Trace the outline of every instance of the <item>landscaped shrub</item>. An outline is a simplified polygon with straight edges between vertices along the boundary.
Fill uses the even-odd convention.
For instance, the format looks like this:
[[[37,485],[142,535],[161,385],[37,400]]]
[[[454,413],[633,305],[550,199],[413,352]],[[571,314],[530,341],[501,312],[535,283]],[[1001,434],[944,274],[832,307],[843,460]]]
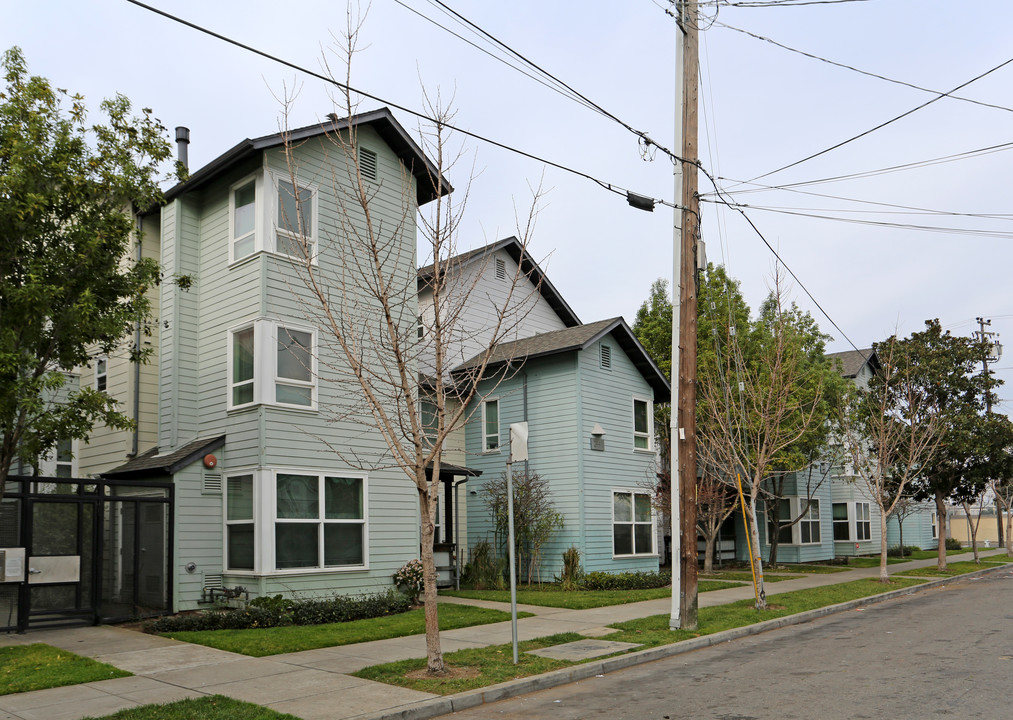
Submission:
[[[960,541],[956,539],[951,537],[952,538],[946,538],[945,543],[945,549],[948,551],[961,550],[963,546]]]
[[[633,572],[611,573],[599,571],[584,573],[580,588],[587,590],[626,590],[656,588],[663,587],[671,583],[671,574],[667,572]]]
[[[471,560],[465,569],[465,580],[470,583],[475,590],[492,589],[501,589],[505,588],[504,574],[507,564],[497,559],[495,552],[490,542],[485,539],[476,543],[471,549]]]
[[[580,554],[576,546],[572,546],[563,552],[563,563],[562,574],[558,581],[561,588],[566,591],[570,591],[579,589],[580,582],[583,575],[580,560]]]
[[[384,593],[364,596],[338,596],[320,599],[286,600],[280,596],[257,598],[251,601],[247,607],[239,609],[218,609],[183,615],[159,618],[146,624],[144,630],[151,633],[276,627],[283,625],[308,625],[339,622],[383,616],[405,612],[413,606],[411,599],[391,589]]]
[[[904,546],[902,554],[900,545],[889,548],[887,554],[891,557],[903,557],[910,556],[912,553],[921,549],[917,546]]]
[[[413,603],[417,603],[419,597],[422,593],[424,588],[424,572],[422,564],[419,559],[413,559],[400,568],[393,576],[394,581],[399,590],[410,598]]]

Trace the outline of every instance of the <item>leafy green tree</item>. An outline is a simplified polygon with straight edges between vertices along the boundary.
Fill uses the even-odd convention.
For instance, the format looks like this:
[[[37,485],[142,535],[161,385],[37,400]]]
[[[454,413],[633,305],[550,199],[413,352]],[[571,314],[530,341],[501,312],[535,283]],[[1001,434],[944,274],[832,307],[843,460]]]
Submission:
[[[976,371],[983,351],[979,342],[943,331],[938,320],[927,320],[924,331],[912,334],[908,341],[911,365],[917,369],[919,383],[936,408],[939,415],[941,442],[930,462],[925,463],[912,483],[913,494],[918,500],[932,499],[935,503],[939,526],[937,567],[941,570],[946,568],[945,535],[946,502],[971,502],[979,496],[992,478],[1008,477],[1010,469],[1010,428],[1001,416],[985,414],[988,396],[999,382]]]
[[[121,95],[101,103],[106,123],[88,126],[83,98],[52,87],[46,79],[29,75],[23,52],[14,47],[3,54],[5,86],[0,94],[0,500],[6,479],[16,459],[33,465],[62,438],[84,438],[98,422],[117,428],[130,427],[130,421],[106,394],[87,387],[67,393],[65,374],[88,363],[96,354],[111,352],[132,329],[149,321],[149,304],[144,293],[159,279],[159,268],[153,260],[127,261],[135,223],[134,210],[148,208],[163,198],[156,181],[159,166],[172,156],[163,125],[145,109],[140,117],[132,116],[130,102]],[[140,348],[130,349],[137,360],[143,359]]]
[[[672,380],[673,305],[670,298],[668,281],[660,278],[652,283],[649,297],[638,310],[631,330],[668,380]],[[656,504],[667,512],[670,507],[670,493],[671,427],[671,403],[654,403],[654,428],[659,450],[660,464],[655,499]]]

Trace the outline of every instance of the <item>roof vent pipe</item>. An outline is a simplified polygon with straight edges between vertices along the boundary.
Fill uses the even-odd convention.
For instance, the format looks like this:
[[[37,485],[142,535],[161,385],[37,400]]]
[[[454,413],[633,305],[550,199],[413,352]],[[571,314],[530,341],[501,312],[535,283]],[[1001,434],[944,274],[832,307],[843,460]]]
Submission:
[[[177,151],[177,158],[184,168],[188,169],[188,145],[190,141],[190,132],[188,128],[183,126],[177,126],[175,129],[176,133]]]

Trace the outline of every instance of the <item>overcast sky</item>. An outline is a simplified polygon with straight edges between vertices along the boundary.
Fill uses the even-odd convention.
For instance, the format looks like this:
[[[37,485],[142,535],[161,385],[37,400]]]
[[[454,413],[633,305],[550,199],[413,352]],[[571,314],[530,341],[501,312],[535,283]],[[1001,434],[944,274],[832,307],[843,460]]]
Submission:
[[[934,316],[955,334],[971,334],[977,315],[994,320],[991,328],[1013,343],[1008,271],[1012,261],[1011,152],[1013,137],[1013,62],[958,90],[877,130],[872,130],[938,96],[924,90],[948,92],[1012,59],[1013,3],[1005,0],[862,0],[794,6],[769,7],[702,4],[700,161],[733,202],[750,205],[744,211],[842,331],[835,329],[797,284],[790,293],[835,338],[829,349],[864,348],[896,331],[906,336]],[[191,128],[190,169],[197,169],[243,139],[278,131],[284,90],[299,89],[288,121],[294,126],[314,123],[333,110],[334,87],[121,0],[0,0],[0,47],[22,46],[32,72],[87,98],[89,107],[119,91],[155,113],[170,128],[183,124]],[[618,123],[535,81],[430,22],[435,20],[490,52],[495,50],[428,0],[374,0],[363,24],[351,72],[352,85],[395,104],[422,111],[424,91],[453,101],[458,126],[620,188],[671,202],[672,165],[662,152],[644,159],[636,137]],[[545,188],[532,248],[553,282],[585,323],[621,314],[631,323],[654,278],[671,277],[673,210],[665,206],[645,214],[592,180],[462,137],[464,157],[449,175],[458,190],[472,183],[459,246],[464,250],[516,233],[515,212],[526,216],[534,184]],[[674,150],[675,25],[665,0],[502,2],[445,0],[447,5],[618,118]],[[331,49],[346,27],[346,5],[336,0],[295,2],[152,0],[152,5],[301,66],[319,71],[324,56],[337,76],[344,76],[343,57]],[[755,309],[768,291],[775,258],[739,213],[709,201],[704,207],[703,230],[709,260],[726,265]],[[860,139],[757,181],[774,187],[804,182],[789,192],[741,184],[865,133]],[[892,83],[799,54],[740,32],[747,31],[802,52],[921,88]],[[395,110],[403,125],[416,131],[418,119]],[[713,201],[714,186],[701,177],[701,193]],[[999,397],[1013,399],[1013,387],[1003,387]],[[1013,367],[1013,348],[999,366]],[[363,99],[361,111],[384,104]],[[817,185],[814,180],[860,175]]]

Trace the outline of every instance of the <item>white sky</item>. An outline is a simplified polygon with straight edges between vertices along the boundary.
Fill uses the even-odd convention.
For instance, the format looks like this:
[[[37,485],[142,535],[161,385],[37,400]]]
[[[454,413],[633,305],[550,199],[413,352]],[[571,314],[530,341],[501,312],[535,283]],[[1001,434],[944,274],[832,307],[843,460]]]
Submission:
[[[1004,270],[1012,261],[1009,149],[911,170],[798,188],[865,202],[855,203],[782,191],[742,193],[734,181],[748,180],[853,137],[932,99],[931,95],[806,58],[723,27],[722,22],[824,58],[937,91],[949,90],[1012,58],[1013,2],[1001,0],[870,0],[798,7],[721,7],[715,23],[701,33],[701,161],[737,201],[752,205],[747,214],[848,337],[862,349],[894,332],[908,335],[934,316],[957,335],[976,330],[975,316],[994,319],[991,329],[1013,343],[1013,308]],[[0,48],[21,45],[32,72],[87,98],[90,107],[118,91],[154,110],[166,125],[191,128],[190,169],[197,169],[241,140],[278,131],[283,87],[301,88],[289,124],[312,124],[334,109],[327,86],[121,0],[0,0]],[[644,162],[635,137],[621,126],[544,87],[436,27],[405,6],[450,27],[454,23],[429,0],[374,0],[363,27],[351,84],[397,104],[422,110],[422,89],[453,98],[458,126],[644,195],[672,200],[672,165],[662,154]],[[461,140],[466,156],[449,176],[459,190],[476,168],[459,244],[463,250],[516,233],[515,207],[523,217],[540,177],[547,190],[531,249],[560,291],[585,323],[621,314],[631,323],[654,278],[671,276],[673,213],[662,205],[651,214],[629,208],[623,198],[581,178],[475,141]],[[674,21],[665,14],[666,0],[560,2],[445,0],[454,9],[629,124],[674,150]],[[868,136],[762,181],[784,184],[881,169],[1013,142],[1013,67],[1012,63],[956,93],[1001,109],[945,98]],[[345,3],[308,0],[298,2],[151,0],[159,8],[313,70],[346,24]],[[726,264],[755,309],[768,291],[774,258],[737,212],[705,206],[703,230],[710,261]],[[874,222],[952,228],[955,232],[926,232],[769,212],[767,206]],[[851,347],[796,285],[791,293],[835,339],[829,350]],[[987,218],[905,212],[873,202],[976,215],[999,215]],[[1013,386],[999,390],[1005,412],[1013,408]],[[395,110],[402,125],[415,130],[416,119]],[[341,55],[328,55],[333,70],[343,76]],[[1013,347],[998,368],[1013,368]],[[381,104],[366,99],[360,110]],[[701,192],[714,189],[701,177]]]

